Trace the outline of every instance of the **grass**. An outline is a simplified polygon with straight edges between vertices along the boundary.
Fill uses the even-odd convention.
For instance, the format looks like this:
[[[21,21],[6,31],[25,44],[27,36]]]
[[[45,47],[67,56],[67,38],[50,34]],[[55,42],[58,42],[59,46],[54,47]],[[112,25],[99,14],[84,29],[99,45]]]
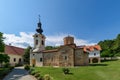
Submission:
[[[62,68],[45,67],[37,67],[36,66],[35,71],[40,71],[41,75],[49,74],[53,79],[54,80],[120,80],[120,60],[115,60],[117,61],[111,61],[103,62],[100,64],[90,64],[90,66],[85,66],[72,68],[68,68],[70,69],[70,73],[72,74],[69,74],[65,75],[62,70]]]

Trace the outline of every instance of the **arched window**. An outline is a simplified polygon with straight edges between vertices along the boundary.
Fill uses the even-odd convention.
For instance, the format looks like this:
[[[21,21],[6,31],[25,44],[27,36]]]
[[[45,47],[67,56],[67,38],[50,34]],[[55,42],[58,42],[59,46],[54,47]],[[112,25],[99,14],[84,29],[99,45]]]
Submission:
[[[19,60],[20,63],[22,61],[20,57]]]
[[[42,40],[41,44],[44,45],[44,41]]]
[[[16,58],[14,58],[14,62],[16,62]]]

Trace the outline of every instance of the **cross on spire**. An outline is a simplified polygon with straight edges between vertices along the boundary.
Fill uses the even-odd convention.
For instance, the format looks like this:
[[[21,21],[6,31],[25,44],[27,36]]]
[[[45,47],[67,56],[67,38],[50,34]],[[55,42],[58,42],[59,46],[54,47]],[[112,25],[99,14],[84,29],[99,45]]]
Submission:
[[[39,19],[39,23],[40,21],[40,15],[38,15]]]

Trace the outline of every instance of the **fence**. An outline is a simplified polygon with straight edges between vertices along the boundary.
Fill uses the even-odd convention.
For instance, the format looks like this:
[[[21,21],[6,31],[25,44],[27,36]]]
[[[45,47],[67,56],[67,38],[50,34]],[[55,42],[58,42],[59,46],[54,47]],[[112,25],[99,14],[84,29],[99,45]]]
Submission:
[[[101,57],[101,60],[115,60],[120,59],[120,57]]]

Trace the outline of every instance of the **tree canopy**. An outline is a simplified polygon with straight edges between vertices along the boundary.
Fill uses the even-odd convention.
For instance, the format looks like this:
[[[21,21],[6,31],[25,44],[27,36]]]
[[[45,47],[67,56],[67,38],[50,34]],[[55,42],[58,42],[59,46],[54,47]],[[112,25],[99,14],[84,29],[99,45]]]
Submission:
[[[7,54],[0,54],[0,65],[2,65],[4,63],[8,63],[10,58]]]
[[[45,49],[46,50],[56,49],[60,47],[58,46],[46,46]]]
[[[0,63],[5,62],[5,63],[9,62],[10,57],[6,54],[0,54]]]
[[[101,47],[102,48],[101,55],[103,57],[107,57],[120,56],[120,34],[118,34],[116,38],[111,40],[107,40],[101,41],[98,43]]]
[[[30,46],[28,46],[25,51],[25,55],[24,53],[23,57],[25,64],[29,64],[30,62],[30,50],[33,48]]]
[[[1,54],[4,52],[5,48],[4,39],[3,34],[4,33],[0,32],[0,65],[2,65],[2,63],[6,63],[9,62],[10,57],[6,54]]]

